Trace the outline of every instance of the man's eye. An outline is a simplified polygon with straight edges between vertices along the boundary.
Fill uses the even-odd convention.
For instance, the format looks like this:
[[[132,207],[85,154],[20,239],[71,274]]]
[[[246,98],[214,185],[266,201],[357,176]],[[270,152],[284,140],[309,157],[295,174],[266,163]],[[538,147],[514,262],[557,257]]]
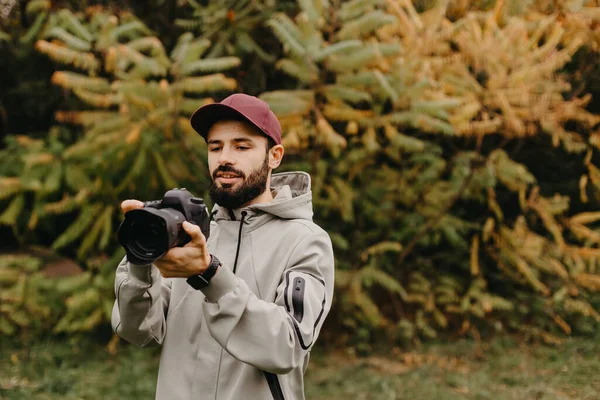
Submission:
[[[220,148],[218,147],[214,147],[209,150],[212,152],[214,152],[220,150]]]
[[[248,147],[242,146],[238,146],[238,150],[243,150],[241,151],[245,150],[247,150],[250,148]]]

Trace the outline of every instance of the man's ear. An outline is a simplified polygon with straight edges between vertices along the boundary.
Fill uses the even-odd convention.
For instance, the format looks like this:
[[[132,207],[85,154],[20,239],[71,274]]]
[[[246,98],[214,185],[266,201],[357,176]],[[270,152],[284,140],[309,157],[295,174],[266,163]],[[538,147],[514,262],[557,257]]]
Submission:
[[[281,145],[274,145],[269,151],[269,166],[272,170],[273,169],[277,168],[280,164],[282,160],[284,153],[284,147]]]

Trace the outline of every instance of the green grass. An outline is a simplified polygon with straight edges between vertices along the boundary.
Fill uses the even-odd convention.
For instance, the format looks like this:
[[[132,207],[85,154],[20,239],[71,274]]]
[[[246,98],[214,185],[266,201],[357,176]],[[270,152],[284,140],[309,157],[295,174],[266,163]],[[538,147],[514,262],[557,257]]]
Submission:
[[[328,399],[375,399],[379,400],[396,399],[478,399],[510,400],[519,399],[600,399],[600,341],[593,339],[571,339],[558,347],[550,347],[517,343],[509,339],[498,339],[489,343],[477,344],[470,342],[430,345],[418,352],[393,352],[384,358],[373,357],[353,362],[339,360],[337,369],[333,360],[318,359],[308,375],[307,395],[309,399],[321,400]]]
[[[600,339],[569,339],[562,346],[552,347],[520,343],[508,338],[482,343],[467,341],[444,344],[429,344],[416,350],[388,349],[385,356],[351,357],[342,351],[325,352],[320,348],[314,352],[306,379],[306,399],[322,400],[329,399],[357,400],[427,399],[495,399],[598,399],[600,391]],[[24,399],[153,399],[158,365],[159,349],[138,349],[121,341],[116,355],[110,355],[104,346],[91,340],[55,339],[32,343],[18,343],[5,338],[0,340],[0,398],[9,400]]]

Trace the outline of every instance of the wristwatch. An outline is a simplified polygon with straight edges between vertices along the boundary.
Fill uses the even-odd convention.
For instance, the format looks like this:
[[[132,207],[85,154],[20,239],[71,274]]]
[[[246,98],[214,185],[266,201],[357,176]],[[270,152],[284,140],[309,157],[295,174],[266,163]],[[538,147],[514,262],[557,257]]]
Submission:
[[[210,281],[215,274],[219,267],[222,265],[218,258],[211,254],[211,261],[207,269],[203,272],[197,275],[193,275],[187,278],[187,283],[195,289],[198,290],[204,288],[209,285]]]

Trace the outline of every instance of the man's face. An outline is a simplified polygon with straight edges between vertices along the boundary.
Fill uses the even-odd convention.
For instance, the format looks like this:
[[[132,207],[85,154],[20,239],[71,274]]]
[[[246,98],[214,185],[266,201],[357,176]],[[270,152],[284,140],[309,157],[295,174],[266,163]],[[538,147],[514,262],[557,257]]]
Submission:
[[[266,189],[269,176],[269,156],[267,150],[267,138],[260,133],[255,131],[248,123],[240,121],[219,121],[212,126],[207,136],[209,170],[213,183],[210,190],[210,194],[213,201],[226,208],[238,208],[249,203],[263,193]]]

